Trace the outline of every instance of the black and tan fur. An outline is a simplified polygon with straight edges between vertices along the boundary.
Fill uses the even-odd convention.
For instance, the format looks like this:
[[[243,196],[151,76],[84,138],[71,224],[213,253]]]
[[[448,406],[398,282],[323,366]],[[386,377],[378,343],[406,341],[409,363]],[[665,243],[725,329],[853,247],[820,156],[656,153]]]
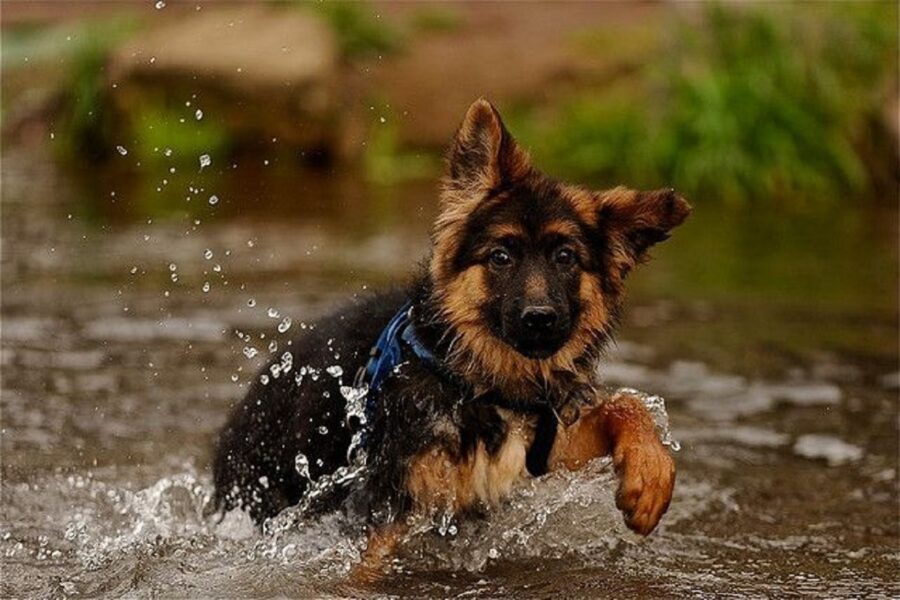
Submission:
[[[644,192],[621,188],[597,192],[558,182],[540,173],[506,130],[496,110],[483,99],[471,105],[450,149],[429,262],[408,288],[360,300],[322,321],[292,344],[293,370],[265,384],[255,383],[222,432],[214,463],[217,508],[243,507],[259,522],[300,500],[308,482],[293,469],[297,453],[307,455],[313,480],[344,465],[354,426],[346,422],[340,389],[366,360],[371,346],[398,308],[410,298],[417,335],[438,360],[433,365],[410,354],[398,373],[384,382],[370,429],[366,478],[361,488],[333,495],[323,508],[335,507],[348,500],[365,514],[373,531],[365,561],[374,565],[392,552],[410,514],[449,510],[460,515],[494,506],[524,477],[559,468],[578,469],[597,456],[612,455],[621,480],[617,503],[631,529],[647,535],[667,509],[674,483],[674,463],[656,436],[652,419],[639,401],[626,395],[604,396],[597,380],[597,365],[617,323],[628,273],[646,257],[647,250],[687,217],[691,207],[672,190]],[[338,363],[347,377],[331,378],[323,369]],[[302,365],[319,371],[318,376],[295,377]]]

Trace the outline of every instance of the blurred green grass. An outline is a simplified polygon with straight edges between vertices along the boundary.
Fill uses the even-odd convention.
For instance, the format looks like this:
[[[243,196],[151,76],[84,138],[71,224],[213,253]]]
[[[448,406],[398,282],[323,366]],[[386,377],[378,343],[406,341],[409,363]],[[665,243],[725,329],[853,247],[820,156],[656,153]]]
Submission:
[[[600,186],[622,183],[645,188],[673,185],[692,199],[746,205],[761,201],[797,206],[822,206],[895,196],[898,179],[898,152],[889,116],[897,97],[898,5],[876,1],[847,4],[706,4],[701,11],[677,11],[664,27],[658,22],[580,32],[570,40],[575,53],[597,54],[616,69],[601,78],[578,78],[555,85],[530,98],[500,102],[510,129],[530,149],[537,163],[555,175]],[[5,117],[11,89],[26,86],[19,74],[34,78],[39,63],[58,83],[63,99],[53,128],[68,156],[102,161],[125,139],[137,147],[139,156],[151,161],[164,146],[191,160],[201,151],[239,152],[242,140],[229,124],[210,120],[181,122],[183,110],[155,97],[135,98],[126,119],[114,114],[105,69],[110,50],[138,28],[135,20],[108,19],[86,20],[75,27],[43,30],[24,28],[6,30],[3,40]],[[452,35],[463,19],[452,7],[425,5],[402,24],[382,18],[374,7],[352,2],[318,3],[287,1],[272,4],[311,11],[323,18],[335,34],[340,54],[348,64],[398,52],[415,52],[415,44],[426,35]],[[440,170],[439,149],[405,147],[392,119],[383,124],[373,115],[357,168],[375,184],[435,177]],[[383,89],[366,93],[382,98]],[[22,57],[32,58],[24,70]]]
[[[368,6],[363,2],[342,1],[334,2],[310,2],[306,0],[270,0],[270,4],[276,7],[297,8],[310,11],[322,18],[331,30],[337,42],[340,55],[348,62],[379,55],[389,55],[403,49],[406,44],[406,35],[397,26],[383,19],[372,6]]]
[[[897,5],[892,3],[827,4],[806,5],[707,5],[700,23],[682,19],[649,50],[646,44],[632,50],[645,56],[644,66],[621,80],[601,86],[576,89],[560,101],[516,107],[510,125],[540,163],[562,176],[606,184],[625,182],[640,187],[673,185],[688,195],[739,204],[762,200],[801,204],[834,203],[897,187],[897,152],[886,122],[890,94],[896,86],[897,48]],[[607,31],[578,41],[585,51],[605,52],[625,36],[619,31]]]
[[[304,5],[311,6],[322,16],[329,25],[337,38],[341,53],[348,61],[368,56],[393,53],[403,47],[405,41],[400,31],[380,18],[377,14],[364,8],[362,4],[353,2],[331,2],[310,5],[304,2]]]

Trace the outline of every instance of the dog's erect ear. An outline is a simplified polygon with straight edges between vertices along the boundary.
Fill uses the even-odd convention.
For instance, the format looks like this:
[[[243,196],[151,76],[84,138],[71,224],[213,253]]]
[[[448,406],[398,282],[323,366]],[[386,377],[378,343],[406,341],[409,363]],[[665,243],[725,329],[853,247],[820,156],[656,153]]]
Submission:
[[[643,259],[651,246],[668,239],[670,230],[682,223],[691,214],[691,206],[671,188],[652,191],[637,191],[619,187],[599,194],[599,205],[598,224],[606,233],[608,238],[614,239],[616,243],[616,261],[626,272]]]
[[[459,245],[466,221],[475,209],[498,188],[527,176],[531,170],[530,162],[526,153],[516,143],[505,127],[497,110],[487,100],[479,99],[470,106],[455,136],[448,155],[448,171],[442,181],[440,198],[441,210],[435,222],[432,239],[434,248],[431,271],[436,281],[440,281],[452,270],[450,265]]]
[[[498,112],[488,101],[482,98],[476,101],[469,107],[452,144],[448,158],[448,172],[445,181],[445,188],[473,192],[490,190],[499,187],[502,183],[514,180],[526,174],[530,166],[528,156],[518,145],[506,129]]]

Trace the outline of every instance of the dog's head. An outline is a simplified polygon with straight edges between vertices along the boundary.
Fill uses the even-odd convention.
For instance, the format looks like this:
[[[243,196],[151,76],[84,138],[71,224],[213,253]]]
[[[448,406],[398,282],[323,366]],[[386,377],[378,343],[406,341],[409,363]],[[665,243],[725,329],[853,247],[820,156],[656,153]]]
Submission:
[[[496,372],[509,371],[508,376],[530,377],[561,370],[574,371],[576,359],[607,341],[615,322],[627,273],[644,259],[650,246],[667,238],[669,231],[687,218],[691,207],[672,190],[642,192],[621,188],[596,192],[554,181],[537,171],[506,129],[493,105],[480,99],[469,108],[449,152],[448,171],[442,185],[441,208],[434,230],[430,274],[441,312],[453,331],[452,355],[470,363],[479,362]]]

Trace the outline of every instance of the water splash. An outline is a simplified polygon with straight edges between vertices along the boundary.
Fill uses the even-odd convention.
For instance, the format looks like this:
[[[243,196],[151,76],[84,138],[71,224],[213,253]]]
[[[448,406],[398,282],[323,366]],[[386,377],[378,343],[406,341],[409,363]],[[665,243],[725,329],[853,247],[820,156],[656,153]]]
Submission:
[[[366,415],[366,402],[365,400],[369,390],[367,385],[364,384],[358,387],[350,386],[340,386],[340,392],[345,401],[345,418],[348,425],[354,425],[354,421],[361,425],[365,424],[367,420]]]
[[[302,477],[311,482],[310,469],[309,465],[309,461],[306,455],[302,453],[298,453],[295,458],[295,469],[298,474]]]
[[[149,487],[135,492],[81,476],[70,478],[69,485],[86,493],[92,501],[81,506],[67,519],[63,529],[63,538],[74,546],[77,557],[86,568],[100,568],[125,554],[131,554],[144,544],[180,538],[187,538],[208,532],[208,525],[202,512],[209,500],[209,486],[201,481],[192,471],[162,478]]]
[[[619,388],[615,392],[638,397],[652,415],[658,435],[662,444],[671,448],[673,452],[678,452],[681,447],[680,443],[673,438],[669,427],[668,414],[666,410],[666,404],[665,399],[658,395],[650,394],[631,388]]]
[[[365,531],[362,521],[339,512],[321,515],[316,509],[338,492],[359,488],[367,477],[365,453],[359,450],[348,465],[318,477],[308,456],[299,454],[293,467],[307,482],[307,490],[300,502],[264,524],[262,536],[244,512],[232,511],[220,521],[202,516],[213,489],[207,475],[199,476],[192,471],[161,478],[151,485],[136,491],[78,476],[72,476],[70,511],[63,520],[62,542],[34,540],[32,552],[48,561],[63,560],[71,552],[82,569],[92,572],[121,573],[121,586],[129,586],[139,563],[163,565],[174,559],[196,572],[228,573],[200,595],[218,596],[229,593],[225,586],[235,579],[258,582],[258,572],[283,573],[310,595],[317,595],[307,582],[341,582],[364,548]],[[505,561],[563,559],[577,565],[608,560],[611,552],[633,543],[614,505],[615,478],[609,459],[600,459],[578,473],[558,472],[523,482],[510,498],[492,510],[489,519],[459,520],[449,513],[439,512],[411,520],[411,535],[404,542],[400,560],[403,568],[478,573]],[[672,510],[665,523],[672,523],[704,509],[714,495],[710,489],[683,480],[678,484],[681,501]],[[341,386],[350,418],[365,422],[364,408],[367,389]],[[649,402],[663,432],[668,426],[663,403]],[[22,541],[14,538],[0,546],[13,552]],[[159,589],[173,589],[170,580]]]

